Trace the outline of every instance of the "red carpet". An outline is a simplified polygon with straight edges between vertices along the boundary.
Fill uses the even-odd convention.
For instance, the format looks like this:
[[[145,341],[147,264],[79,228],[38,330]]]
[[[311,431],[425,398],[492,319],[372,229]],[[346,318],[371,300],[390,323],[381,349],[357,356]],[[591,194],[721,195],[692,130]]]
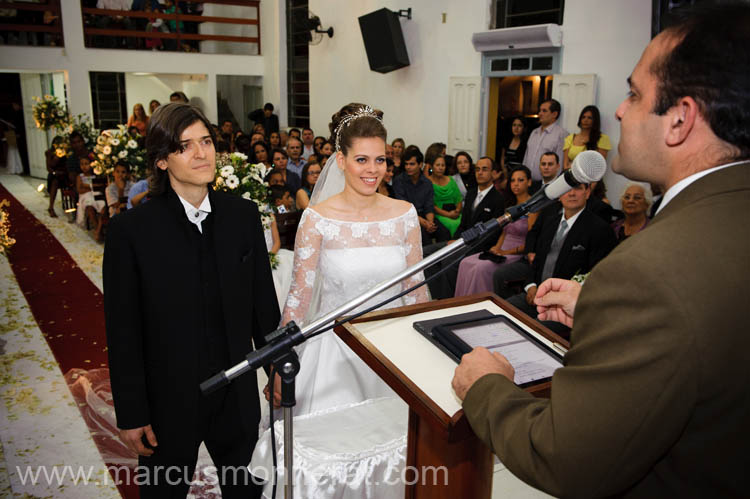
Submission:
[[[34,317],[60,367],[63,375],[73,369],[89,371],[101,378],[104,372],[106,391],[109,384],[108,369],[97,369],[108,367],[102,295],[49,230],[24,207],[0,183],[0,198],[10,200],[8,211],[10,223],[10,234],[16,241],[9,254],[9,262]],[[102,455],[121,444],[110,437],[103,437],[92,424],[91,409],[87,404],[81,405],[81,394],[68,381],[84,418]],[[139,497],[136,486],[124,488],[120,486],[120,491],[127,499]]]

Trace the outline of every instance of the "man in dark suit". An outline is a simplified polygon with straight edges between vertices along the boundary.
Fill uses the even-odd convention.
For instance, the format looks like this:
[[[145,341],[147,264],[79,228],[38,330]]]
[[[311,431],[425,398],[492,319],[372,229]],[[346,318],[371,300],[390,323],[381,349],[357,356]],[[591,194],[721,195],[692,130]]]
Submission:
[[[269,136],[273,132],[279,132],[279,120],[277,115],[273,114],[274,108],[273,104],[269,102],[264,105],[263,109],[256,109],[248,114],[248,118],[252,120],[257,124],[262,124],[264,127],[266,135]]]
[[[540,225],[535,246],[535,253],[531,263],[533,278],[523,286],[525,292],[510,297],[508,301],[531,317],[536,318],[536,308],[534,301],[539,284],[550,277],[568,279],[577,274],[586,274],[616,246],[616,240],[612,229],[598,217],[586,209],[586,204],[591,192],[590,187],[586,184],[581,184],[561,196],[562,214],[546,211],[546,216],[539,220]],[[553,323],[552,328],[564,333],[566,329],[556,329],[559,324]]]
[[[750,55],[740,47],[750,47],[750,7],[747,3],[723,4],[703,7],[653,38],[628,80],[630,91],[615,113],[621,124],[619,148],[612,170],[633,180],[655,183],[665,188],[661,207],[647,228],[623,242],[591,272],[584,285],[553,278],[540,285],[536,300],[540,319],[557,320],[572,326],[571,347],[552,379],[552,399],[537,399],[513,384],[513,368],[504,357],[479,348],[464,356],[452,382],[471,427],[513,473],[533,486],[558,497],[744,497],[748,495],[747,450],[750,445],[747,353],[750,347],[745,310],[749,308],[747,258],[750,253],[750,232],[745,229],[750,208],[750,114],[738,110],[750,108]]]
[[[213,460],[224,497],[259,497],[260,488],[253,483],[246,469],[255,446],[260,409],[256,376],[251,372],[211,395],[200,394],[199,383],[242,360],[247,352],[264,344],[263,337],[278,325],[279,315],[261,223],[255,203],[210,189],[216,170],[213,128],[203,114],[193,106],[178,103],[160,106],[150,120],[147,142],[148,159],[151,169],[150,202],[113,218],[108,229],[103,266],[105,311],[111,381],[120,439],[139,455],[139,466],[147,472],[141,481],[141,498],[185,497],[195,468],[199,446],[204,441]]]
[[[485,222],[502,215],[505,207],[504,196],[494,188],[492,174],[495,163],[490,157],[482,157],[477,162],[475,169],[475,177],[478,185],[469,189],[463,204],[461,222],[455,234],[456,237],[460,237],[461,233],[480,223]],[[457,279],[459,261],[451,265],[448,270],[429,284],[430,291],[433,299],[453,298]],[[496,243],[497,237],[490,237],[475,248],[465,251],[464,256],[488,250]],[[443,264],[448,265],[455,260],[455,256],[445,261],[434,265],[425,271],[425,276],[429,277],[443,268]],[[424,248],[424,255],[426,256],[444,247],[448,243],[435,243]]]

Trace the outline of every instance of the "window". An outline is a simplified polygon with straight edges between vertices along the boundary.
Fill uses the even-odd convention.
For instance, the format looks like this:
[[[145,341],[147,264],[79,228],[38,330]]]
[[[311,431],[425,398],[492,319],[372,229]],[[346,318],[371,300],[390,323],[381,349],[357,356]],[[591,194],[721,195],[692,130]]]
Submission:
[[[290,126],[299,127],[309,127],[310,119],[309,94],[309,44],[310,32],[307,21],[308,15],[308,0],[287,0],[287,72],[288,94],[288,122]]]
[[[495,4],[495,28],[506,28],[550,23],[555,24],[562,25],[564,5],[564,0],[496,0]]]
[[[549,75],[559,73],[559,63],[560,55],[558,50],[554,48],[543,50],[534,49],[499,51],[486,55],[485,58],[483,76],[494,77],[532,75]]]

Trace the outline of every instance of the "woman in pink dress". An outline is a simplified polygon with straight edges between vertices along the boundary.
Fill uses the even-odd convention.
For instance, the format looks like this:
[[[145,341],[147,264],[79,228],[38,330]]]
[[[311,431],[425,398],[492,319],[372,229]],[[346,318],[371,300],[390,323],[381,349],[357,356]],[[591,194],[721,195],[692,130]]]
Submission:
[[[533,225],[537,217],[535,212],[506,225],[497,242],[489,251],[493,254],[506,257],[502,263],[496,263],[488,259],[480,259],[480,254],[474,254],[463,259],[460,263],[455,293],[455,297],[493,291],[493,284],[492,277],[494,270],[501,265],[517,261],[523,256],[525,244],[525,238],[528,231]],[[508,186],[510,193],[506,194],[510,206],[525,202],[530,198],[529,189],[531,185],[531,174],[528,168],[522,165],[512,170]]]

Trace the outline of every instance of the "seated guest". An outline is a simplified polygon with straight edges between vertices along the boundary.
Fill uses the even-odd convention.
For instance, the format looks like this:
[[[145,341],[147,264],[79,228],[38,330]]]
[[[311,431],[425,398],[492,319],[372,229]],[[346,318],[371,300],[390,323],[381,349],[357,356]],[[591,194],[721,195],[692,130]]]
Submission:
[[[321,167],[316,160],[311,160],[303,167],[302,174],[302,181],[301,188],[297,191],[295,203],[298,210],[303,210],[307,208],[309,204],[315,184],[316,184],[321,172]]]
[[[268,139],[268,143],[270,148],[273,149],[281,147],[281,140],[279,132],[271,132]]]
[[[274,185],[270,187],[270,199],[276,213],[286,213],[294,211],[294,200],[291,195],[290,189],[286,186]]]
[[[285,185],[290,188],[292,194],[294,197],[301,186],[301,180],[298,175],[288,170],[287,166],[288,162],[288,153],[282,149],[277,149],[273,151],[272,159],[272,163],[274,170],[281,172]]]
[[[285,148],[287,143],[288,139],[289,136],[287,131],[280,131],[279,134],[279,147],[281,148]]]
[[[326,163],[331,155],[334,151],[333,145],[329,141],[325,141],[321,146],[321,150],[319,158],[319,162],[322,168]]]
[[[302,152],[303,144],[301,140],[296,138],[290,137],[287,142],[287,146],[286,150],[288,154],[287,170],[299,176],[301,175],[302,169],[305,163],[305,160],[302,156]]]
[[[423,167],[423,173],[426,177],[430,175],[434,160],[434,158],[441,157],[445,156],[446,149],[446,145],[442,143],[432,143],[426,150],[424,154],[425,161]]]
[[[595,150],[602,154],[606,160],[608,152],[612,147],[609,137],[605,134],[601,133],[601,126],[600,113],[597,107],[593,105],[589,105],[584,107],[579,116],[579,119],[577,124],[580,129],[580,133],[576,134],[571,134],[566,137],[563,147],[564,169],[568,169],[577,155],[584,150]]]
[[[477,186],[474,170],[473,160],[467,152],[463,151],[459,151],[453,158],[453,168],[457,173],[453,177],[463,197],[465,198],[469,189]]]
[[[269,187],[274,186],[283,186],[285,185],[283,173],[277,169],[272,169],[266,176],[265,181],[268,183]]]
[[[492,276],[497,267],[515,262],[521,259],[524,253],[526,235],[537,219],[537,213],[531,213],[505,226],[496,243],[486,253],[474,254],[463,259],[459,266],[458,276],[456,285],[455,296],[463,296],[485,292],[491,292],[493,288]],[[529,189],[531,184],[531,171],[523,165],[518,165],[511,172],[509,191],[506,195],[508,206],[514,206],[530,199]],[[503,261],[494,261],[488,257],[487,253],[501,257]]]
[[[560,172],[560,168],[559,159],[556,153],[551,151],[549,151],[542,154],[539,161],[539,170],[542,178],[532,182],[532,186],[529,192],[532,194],[541,189],[556,179]]]
[[[113,182],[109,183],[106,189],[106,199],[109,210],[109,216],[112,217],[127,209],[127,198],[130,190],[133,184],[129,177],[129,169],[128,165],[120,163],[115,166],[113,175],[114,179]]]
[[[315,154],[321,154],[321,150],[320,149],[323,144],[327,141],[327,139],[321,136],[316,136],[314,139],[313,143],[314,149]]]
[[[434,210],[436,220],[448,230],[451,238],[453,237],[457,230],[461,220],[462,198],[460,191],[453,178],[445,176],[446,164],[443,156],[439,156],[432,159],[432,172],[428,177],[433,184],[434,194]]]
[[[402,138],[397,138],[393,140],[391,145],[393,149],[393,154],[392,158],[394,163],[395,170],[394,171],[394,175],[397,176],[404,171],[402,163],[402,155],[406,147],[405,142]]]
[[[80,158],[80,168],[81,172],[76,179],[76,190],[78,193],[78,203],[76,213],[76,222],[81,228],[86,228],[86,220],[92,226],[96,228],[95,237],[97,241],[101,240],[102,222],[102,217],[106,204],[104,200],[96,200],[93,188],[93,182],[94,176],[89,158]]]
[[[70,182],[68,185],[75,185],[76,176],[80,173],[79,162],[80,158],[90,156],[90,152],[86,147],[85,141],[82,135],[78,130],[75,130],[69,134],[69,143],[71,150],[71,154],[67,157],[66,164]]]
[[[394,178],[393,183],[395,198],[411,202],[417,212],[422,234],[422,245],[430,244],[434,236],[439,241],[447,241],[450,236],[447,229],[435,222],[434,205],[434,190],[429,179],[422,174],[422,167],[424,158],[420,150],[415,146],[411,146],[404,151],[402,158],[405,171]]]
[[[149,188],[149,179],[147,178],[138,181],[132,186],[128,194],[127,209],[131,209],[144,203],[147,201]]]
[[[540,219],[541,225],[532,264],[533,277],[524,287],[525,293],[516,294],[507,301],[534,319],[538,315],[533,301],[539,284],[551,277],[569,279],[578,274],[586,274],[615,247],[616,243],[612,229],[598,217],[586,209],[586,202],[590,194],[590,187],[586,184],[581,184],[559,197],[564,211],[559,216],[546,216]],[[551,329],[563,335],[567,334],[568,328],[559,323],[544,323]]]
[[[146,114],[144,107],[141,103],[134,104],[133,113],[129,118],[127,124],[128,130],[132,127],[137,128],[138,134],[145,137],[148,124],[149,118]]]
[[[394,197],[394,193],[392,185],[391,186],[394,174],[394,165],[392,160],[386,158],[386,171],[381,182],[378,187],[378,193],[379,193],[385,196],[393,198]]]
[[[245,155],[249,159],[253,157],[253,146],[251,143],[250,137],[246,135],[242,135],[235,138],[235,152],[239,152]]]
[[[269,159],[270,157],[268,144],[264,141],[255,142],[252,146],[252,150],[253,154],[250,156],[248,158],[252,164],[262,163],[265,165],[270,165]]]
[[[265,141],[265,136],[263,133],[257,132],[252,132],[250,136],[250,141],[251,145],[254,145],[255,143]]]
[[[637,183],[630,183],[626,187],[621,197],[622,210],[624,214],[625,218],[616,222],[612,225],[618,244],[630,236],[643,230],[649,224],[649,218],[647,214],[651,202],[650,189],[645,188],[644,185]]]
[[[476,186],[470,188],[464,201],[460,225],[454,237],[460,237],[463,232],[479,224],[502,215],[505,204],[503,195],[493,187],[492,174],[494,162],[490,157],[483,157],[478,160],[475,168]],[[439,299],[453,297],[455,289],[458,271],[458,262],[451,264],[453,258],[425,269],[425,275],[429,277],[449,264],[450,268],[429,283],[431,294],[434,299]],[[489,250],[495,242],[490,237],[469,250],[467,254],[473,254]],[[428,255],[445,246],[445,243],[437,243],[424,247],[424,254]]]
[[[290,128],[288,132],[289,138],[293,137],[296,138],[301,141],[301,134],[300,129],[292,127],[294,128]]]

